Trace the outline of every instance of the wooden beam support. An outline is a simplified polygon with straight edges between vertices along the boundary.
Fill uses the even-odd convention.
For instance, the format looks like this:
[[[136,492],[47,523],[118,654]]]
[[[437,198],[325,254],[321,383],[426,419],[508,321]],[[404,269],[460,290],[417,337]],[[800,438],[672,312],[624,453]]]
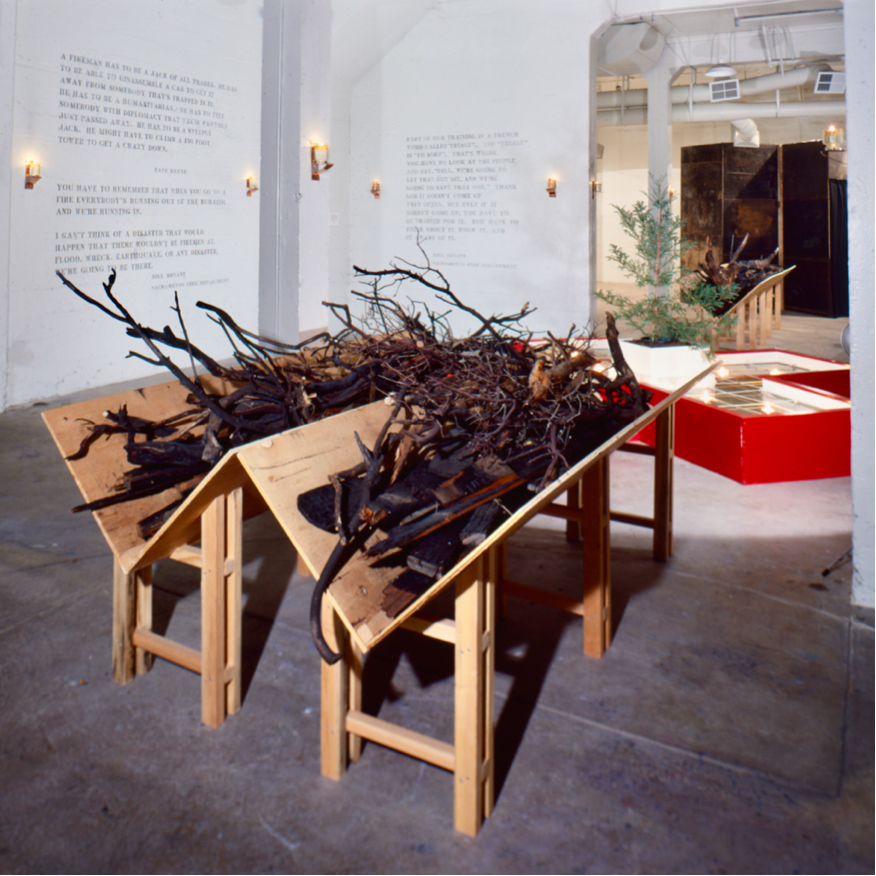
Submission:
[[[619,451],[650,456],[654,456],[655,452],[654,448],[648,445],[628,442],[617,448]]]
[[[320,728],[321,774],[331,779],[340,780],[347,768],[347,734],[346,719],[348,700],[349,670],[345,659],[330,666],[321,660],[321,695]],[[329,647],[336,653],[346,655],[348,635],[329,600],[324,598],[322,602],[322,626],[325,639]]]
[[[655,525],[654,519],[649,517],[623,512],[611,512],[610,517],[611,521],[653,529]]]
[[[359,711],[349,711],[346,717],[346,726],[347,732],[427,762],[446,770],[453,771],[455,763],[454,746]]]
[[[155,633],[148,629],[136,628],[133,634],[133,641],[136,647],[145,651],[201,675],[202,669],[201,653],[197,650],[173,641]]]
[[[236,714],[240,709],[242,697],[242,579],[243,551],[242,532],[244,496],[242,487],[229,492],[225,500],[226,504],[225,559],[224,565],[225,585],[225,645],[224,660],[227,674],[230,678],[225,691],[226,699],[225,708],[228,715]]]
[[[546,605],[562,611],[584,617],[584,602],[573,597],[505,578],[500,578],[498,584],[501,596],[510,596],[522,599],[538,604]]]
[[[582,539],[581,512],[582,502],[581,485],[580,480],[574,483],[567,491],[567,498],[565,510],[571,515],[566,518],[567,522],[566,527],[566,541],[578,543]],[[562,507],[553,503],[547,507],[553,509]]]
[[[362,673],[363,669],[363,653],[349,635],[347,641],[348,686],[347,709],[347,753],[350,762],[356,762],[361,758],[363,736],[350,731],[349,718],[350,713],[362,713],[363,695]]]
[[[610,644],[611,635],[610,584],[610,526],[609,493],[609,459],[607,455],[600,458],[583,473],[582,480],[583,493],[591,498],[586,507],[590,515],[584,525],[583,557],[584,654],[600,658]]]
[[[135,622],[137,628],[152,629],[153,594],[152,587],[152,565],[150,564],[134,572],[136,606],[135,611]],[[137,675],[145,674],[153,667],[153,656],[149,652],[135,646],[135,670]]]
[[[495,719],[494,712],[496,632],[497,616],[497,585],[499,570],[499,546],[492,546],[483,558],[484,572],[484,610],[482,646],[483,650],[482,662],[484,678],[483,703],[483,750],[481,764],[481,780],[483,784],[483,817],[488,818],[492,813],[495,802]]]
[[[135,653],[132,637],[136,622],[136,586],[134,573],[125,573],[115,555],[113,561],[113,599],[112,622],[112,664],[114,681],[123,685],[131,682],[135,674]]]
[[[418,614],[407,618],[400,626],[405,629],[432,638],[454,644],[456,635],[456,629],[455,620],[435,617],[423,614]]]
[[[209,504],[201,519],[203,562],[201,572],[201,598],[202,720],[207,726],[218,727],[224,722],[226,708],[225,679],[226,647],[225,639],[226,625],[225,564],[226,504],[225,496],[219,496]]]
[[[675,405],[669,405],[655,420],[655,454],[653,538],[653,557],[655,561],[666,562],[672,554],[673,544],[672,520],[673,516],[673,491],[675,412]]]
[[[485,812],[483,771],[485,759],[485,735],[486,731],[485,686],[486,668],[482,646],[485,629],[485,603],[486,577],[485,558],[483,554],[456,576],[455,709],[454,749],[455,753],[454,778],[454,828],[467,835],[476,836],[483,821]]]

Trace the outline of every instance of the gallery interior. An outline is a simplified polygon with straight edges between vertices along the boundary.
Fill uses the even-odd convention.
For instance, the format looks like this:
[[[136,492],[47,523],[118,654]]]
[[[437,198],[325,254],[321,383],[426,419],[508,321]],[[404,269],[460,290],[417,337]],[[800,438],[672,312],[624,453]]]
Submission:
[[[872,872],[874,867],[874,87],[874,8],[870,0],[541,0],[141,0],[0,0],[0,137],[10,172],[0,181],[0,572],[0,869],[4,872],[491,872]],[[671,264],[749,285],[726,304],[736,319],[710,335],[718,357],[696,352],[661,371],[628,306],[671,297],[676,279],[637,284],[624,257],[658,212],[659,192],[689,248]],[[336,347],[324,373],[316,366],[325,337],[352,325],[355,343],[394,341],[380,297],[408,306],[445,346],[416,341],[412,362],[441,362],[422,398],[457,393],[431,421],[381,395],[380,369]],[[435,463],[456,408],[484,413],[468,375],[490,374],[496,332],[502,355],[519,358],[526,402],[492,423],[489,463]],[[325,411],[290,430],[228,431],[269,420],[227,373],[267,348],[305,363],[281,410]],[[553,424],[538,455],[509,429],[550,398],[554,417],[586,388],[609,424],[573,449]],[[169,436],[197,453],[190,481],[134,489],[128,462]],[[412,549],[402,574],[374,546],[436,515],[453,519],[453,559]],[[386,511],[420,453],[435,485],[427,505]],[[193,419],[174,420],[181,407],[204,404]],[[347,403],[354,376],[368,396]],[[682,295],[685,312],[717,323]],[[260,365],[277,382],[294,369]],[[394,361],[394,386],[414,379]],[[307,510],[301,496],[318,496],[324,511]]]

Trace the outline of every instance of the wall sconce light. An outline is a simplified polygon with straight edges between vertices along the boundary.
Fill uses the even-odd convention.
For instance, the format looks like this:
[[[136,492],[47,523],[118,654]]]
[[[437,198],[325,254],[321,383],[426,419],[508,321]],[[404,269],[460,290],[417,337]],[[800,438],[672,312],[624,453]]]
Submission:
[[[825,153],[834,152],[841,152],[845,151],[845,134],[843,129],[831,124],[824,130],[822,139]]]
[[[376,180],[372,182],[371,189],[371,193],[375,199],[380,199],[380,182]]]
[[[257,178],[251,176],[246,178],[246,187],[247,189],[246,194],[249,198],[255,192],[259,190],[257,183]]]
[[[25,189],[33,189],[36,182],[41,179],[40,173],[41,165],[32,161],[27,163],[25,171],[26,176],[25,183]]]
[[[677,195],[677,191],[674,187],[670,186],[668,188],[668,195],[670,199],[674,199]]]
[[[329,170],[334,165],[329,162],[329,149],[328,145],[311,144],[311,179],[319,181],[321,173]]]
[[[546,191],[551,198],[556,198],[556,192],[557,180],[554,178],[548,178]]]
[[[595,179],[591,179],[590,183],[591,189],[591,197],[595,198],[596,195],[601,193],[602,189],[602,182]]]

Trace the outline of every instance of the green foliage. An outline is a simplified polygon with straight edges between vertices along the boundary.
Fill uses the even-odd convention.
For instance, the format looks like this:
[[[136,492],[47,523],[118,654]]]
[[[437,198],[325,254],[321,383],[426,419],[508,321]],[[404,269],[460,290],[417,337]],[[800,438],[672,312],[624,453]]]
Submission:
[[[653,287],[645,298],[634,301],[610,291],[599,290],[596,295],[612,307],[616,317],[631,325],[652,341],[659,343],[678,342],[712,350],[711,330],[716,328],[721,335],[731,330],[734,317],[713,317],[712,311],[735,296],[735,287],[715,287],[705,283],[692,271],[681,266],[680,258],[695,245],[681,237],[684,220],[672,213],[671,206],[674,199],[665,182],[650,178],[650,205],[641,200],[629,208],[615,206],[624,231],[634,242],[634,254],[630,255],[612,243],[609,256],[639,288]]]

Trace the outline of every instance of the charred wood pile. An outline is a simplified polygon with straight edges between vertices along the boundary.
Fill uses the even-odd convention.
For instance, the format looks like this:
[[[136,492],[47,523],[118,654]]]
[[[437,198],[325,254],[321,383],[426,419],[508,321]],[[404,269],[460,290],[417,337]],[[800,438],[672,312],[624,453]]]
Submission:
[[[749,237],[747,233],[726,264],[719,264],[714,256],[711,237],[707,236],[705,261],[701,262],[695,274],[705,283],[720,288],[735,286],[734,296],[714,308],[712,312],[714,316],[722,316],[750,291],[770,275],[781,271],[783,267],[773,264],[779,252],[778,248],[765,258],[756,260],[739,260],[739,256],[748,242]]]
[[[128,465],[109,497],[73,509],[88,510],[153,494],[176,484],[183,499],[138,524],[141,538],[151,537],[227,451],[239,445],[382,399],[387,403],[387,422],[371,448],[353,434],[363,460],[351,469],[334,473],[324,486],[298,496],[299,511],[311,524],[336,534],[339,540],[315,587],[311,609],[312,634],[321,656],[330,663],[337,659],[322,637],[319,609],[324,592],[349,558],[361,551],[374,562],[397,566],[405,589],[423,591],[536,492],[645,411],[649,399],[622,357],[612,316],[606,316],[614,371],[601,371],[588,349],[590,337],[571,328],[566,338],[536,339],[521,323],[534,310],[527,305],[514,315],[484,316],[458,298],[441,272],[431,267],[424,253],[424,266],[400,262],[381,272],[355,268],[369,290],[352,293],[356,316],[347,304],[324,302],[343,326],[337,333],[320,335],[299,346],[277,343],[242,329],[226,311],[201,301],[196,305],[223,329],[234,350],[234,366],[224,365],[191,343],[177,297],[174,306],[180,333],[167,326],[160,330],[141,325],[114,292],[115,271],[103,285],[106,304],[86,294],[59,272],[62,282],[78,296],[120,323],[150,351],[129,354],[169,370],[189,392],[186,409],[157,422],[129,416],[125,408],[105,412],[105,422],[89,423],[89,433],[73,458],[81,458],[102,435],[125,434]],[[402,283],[428,290],[447,310],[438,314],[424,304],[402,304],[396,294]],[[454,337],[449,317],[464,313],[475,326],[469,335]],[[198,370],[222,381],[228,392],[209,391]],[[190,373],[171,359],[168,350],[183,356]]]

